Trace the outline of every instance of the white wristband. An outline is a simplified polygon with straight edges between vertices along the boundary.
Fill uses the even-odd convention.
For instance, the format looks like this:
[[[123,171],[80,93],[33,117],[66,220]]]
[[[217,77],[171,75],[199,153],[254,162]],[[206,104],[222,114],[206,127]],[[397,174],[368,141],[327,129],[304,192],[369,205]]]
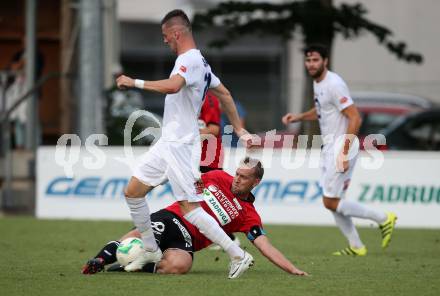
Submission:
[[[145,88],[144,87],[144,80],[136,79],[135,78],[134,85],[135,87],[141,89]]]

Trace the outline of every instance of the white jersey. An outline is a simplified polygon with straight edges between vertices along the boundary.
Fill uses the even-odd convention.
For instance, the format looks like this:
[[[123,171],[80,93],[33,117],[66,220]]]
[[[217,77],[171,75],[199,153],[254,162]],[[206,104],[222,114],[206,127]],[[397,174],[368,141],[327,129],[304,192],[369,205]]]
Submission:
[[[204,97],[208,88],[216,87],[220,84],[220,80],[212,73],[209,65],[201,54],[199,50],[195,49],[191,49],[177,57],[174,67],[169,77],[177,74],[181,76],[185,79],[185,86],[178,92],[174,94],[168,94],[165,99],[162,138],[163,141],[167,141],[185,143],[194,143],[199,140],[199,135],[198,118]]]
[[[314,100],[320,126],[321,133],[324,139],[329,135],[333,135],[334,137],[329,144],[324,145],[324,152],[331,151],[335,142],[340,136],[345,134],[348,126],[348,119],[340,112],[354,103],[350,96],[348,88],[346,84],[340,76],[333,72],[327,71],[325,78],[322,81],[313,83],[314,93]]]

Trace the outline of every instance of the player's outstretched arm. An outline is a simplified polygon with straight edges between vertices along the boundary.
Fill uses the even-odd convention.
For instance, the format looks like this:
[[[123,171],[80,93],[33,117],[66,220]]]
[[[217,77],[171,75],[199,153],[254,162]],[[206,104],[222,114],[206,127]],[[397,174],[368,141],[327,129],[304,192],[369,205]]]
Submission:
[[[221,83],[216,87],[210,89],[212,92],[219,100],[222,105],[222,107],[235,131],[240,138],[242,130],[244,130],[241,122],[234,102],[232,97],[228,89]]]
[[[285,271],[291,274],[305,276],[309,275],[307,273],[297,268],[277,249],[270,243],[269,239],[265,235],[261,235],[256,238],[253,242],[254,244],[260,252],[274,264]]]
[[[257,144],[259,141],[248,132],[243,126],[242,122],[239,117],[235,104],[231,95],[228,89],[221,83],[218,86],[210,89],[212,92],[219,100],[222,105],[222,107],[228,118],[230,122],[233,127],[234,131],[240,139],[240,140],[244,142],[247,148],[251,148],[252,146]]]
[[[167,79],[154,81],[147,81],[135,79],[129,77],[124,75],[119,76],[116,81],[118,88],[123,89],[132,87],[136,87],[144,90],[166,94],[170,94],[177,93],[185,84],[185,80],[181,75],[176,74]]]
[[[302,121],[306,121],[317,120],[318,118],[316,110],[316,108],[313,108],[305,112],[298,114],[287,113],[287,114],[282,117],[282,122],[286,125],[290,123],[292,123]]]

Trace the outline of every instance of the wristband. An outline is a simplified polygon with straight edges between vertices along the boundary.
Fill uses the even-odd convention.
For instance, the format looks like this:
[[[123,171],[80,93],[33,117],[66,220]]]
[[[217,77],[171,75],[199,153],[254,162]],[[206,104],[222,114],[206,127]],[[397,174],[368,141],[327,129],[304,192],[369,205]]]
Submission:
[[[141,89],[145,88],[144,87],[144,80],[139,79],[135,79],[134,84],[135,87]]]

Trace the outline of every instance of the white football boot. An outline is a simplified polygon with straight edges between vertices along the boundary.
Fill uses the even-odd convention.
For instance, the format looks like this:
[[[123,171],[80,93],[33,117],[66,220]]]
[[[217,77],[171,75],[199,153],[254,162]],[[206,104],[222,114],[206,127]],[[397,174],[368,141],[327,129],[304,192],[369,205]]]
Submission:
[[[252,255],[245,251],[244,252],[244,257],[242,258],[232,260],[230,264],[229,279],[234,279],[240,277],[248,268],[254,264],[254,260],[252,256]]]
[[[126,272],[132,272],[141,270],[145,264],[150,263],[155,263],[160,261],[162,257],[162,252],[159,247],[156,251],[145,251],[133,261],[124,268]]]

